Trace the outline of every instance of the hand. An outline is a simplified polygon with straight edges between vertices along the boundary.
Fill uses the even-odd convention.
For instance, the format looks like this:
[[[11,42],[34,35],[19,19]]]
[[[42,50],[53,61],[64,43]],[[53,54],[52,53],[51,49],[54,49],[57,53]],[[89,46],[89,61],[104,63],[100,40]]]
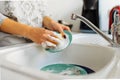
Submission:
[[[70,31],[70,28],[61,24],[58,23],[52,20],[50,17],[46,16],[43,18],[43,24],[45,28],[46,26],[46,28],[51,30],[55,30],[61,33],[63,37],[64,36],[66,35],[64,33],[63,30],[67,30]]]
[[[64,35],[63,29],[64,30],[66,30],[70,31],[70,28],[69,27],[58,23],[54,21],[53,22],[52,20],[51,25],[52,26],[48,27],[49,29],[57,31],[61,33],[64,38],[65,33]]]
[[[25,24],[22,24],[18,22],[12,20],[8,18],[6,18],[0,26],[0,30],[4,32],[11,33],[11,34],[20,35],[26,37],[39,44],[43,43],[41,42],[47,42],[45,41],[50,42],[54,44],[58,44],[58,42],[56,40],[58,39],[56,35],[51,31],[47,30],[43,28],[37,28],[29,26]]]
[[[27,37],[33,41],[38,44],[42,44],[40,43],[48,41],[54,44],[58,44],[58,42],[57,42],[50,37],[58,38],[57,37],[52,31],[47,30],[43,28],[39,28],[31,27],[32,28],[28,31],[27,36]]]

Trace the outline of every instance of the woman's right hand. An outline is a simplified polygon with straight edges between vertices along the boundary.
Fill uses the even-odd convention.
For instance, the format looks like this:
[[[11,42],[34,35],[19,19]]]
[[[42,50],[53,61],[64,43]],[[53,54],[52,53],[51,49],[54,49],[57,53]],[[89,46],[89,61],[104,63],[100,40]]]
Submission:
[[[35,43],[40,44],[43,42],[47,42],[45,41],[50,42],[54,44],[58,44],[59,43],[55,40],[58,39],[56,35],[55,37],[55,34],[51,31],[47,30],[43,28],[37,28],[29,26],[25,24],[20,23],[12,20],[8,18],[5,18],[5,19],[0,26],[0,31],[6,32],[9,33],[16,35],[20,35],[28,38],[35,42]]]
[[[27,32],[27,36],[26,37],[30,39],[34,42],[38,44],[40,44],[47,41],[52,43],[56,45],[58,44],[58,42],[54,40],[56,38],[58,37],[52,32],[52,31],[44,29],[45,28],[37,28],[33,27]],[[53,39],[51,37],[55,38]]]

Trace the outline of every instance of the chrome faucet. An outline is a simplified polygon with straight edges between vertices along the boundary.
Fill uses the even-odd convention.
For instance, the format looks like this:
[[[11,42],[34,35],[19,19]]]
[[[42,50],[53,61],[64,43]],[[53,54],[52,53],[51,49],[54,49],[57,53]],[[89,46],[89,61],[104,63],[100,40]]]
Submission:
[[[110,46],[116,47],[120,47],[120,41],[117,41],[120,40],[120,36],[119,39],[118,38],[120,35],[116,35],[114,34],[118,33],[118,20],[116,21],[115,22],[113,26],[115,26],[113,30],[114,35],[113,33],[114,39],[114,40],[108,37],[107,35],[94,25],[94,24],[84,17],[80,15],[74,14],[72,14],[71,19],[74,20],[79,19],[87,25],[89,26],[87,27],[89,27],[101,36],[107,41],[112,45]],[[115,18],[118,19],[118,17]],[[120,28],[120,23],[119,26]],[[119,31],[120,33],[120,30]],[[115,39],[116,39],[116,40],[115,41]]]
[[[112,40],[116,43],[120,44],[120,20],[119,11],[117,9],[113,11],[113,23],[111,27],[112,29],[111,28],[112,32]]]

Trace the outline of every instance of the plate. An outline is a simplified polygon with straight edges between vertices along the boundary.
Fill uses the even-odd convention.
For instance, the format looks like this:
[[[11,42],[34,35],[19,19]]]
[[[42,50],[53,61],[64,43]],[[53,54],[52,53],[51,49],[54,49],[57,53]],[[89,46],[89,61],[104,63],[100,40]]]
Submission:
[[[87,71],[81,67],[76,66],[72,64],[50,64],[52,65],[48,65],[40,69],[43,71],[44,71],[57,74],[66,75],[86,75],[87,73]]]
[[[61,49],[51,48],[45,50],[52,53],[60,52],[66,48],[71,44],[72,40],[72,36],[71,32],[70,32],[66,30],[64,30],[64,32],[66,36],[67,43],[64,44],[64,47],[60,48]]]

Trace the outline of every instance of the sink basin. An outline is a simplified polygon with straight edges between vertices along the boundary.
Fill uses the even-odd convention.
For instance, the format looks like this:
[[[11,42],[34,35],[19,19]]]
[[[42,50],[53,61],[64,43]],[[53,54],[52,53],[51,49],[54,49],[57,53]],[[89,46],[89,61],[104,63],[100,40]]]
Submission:
[[[61,52],[55,53],[51,53],[46,51],[40,46],[35,44],[31,44],[23,46],[18,47],[18,48],[5,53],[1,58],[1,68],[2,68],[4,72],[1,74],[8,77],[12,77],[11,78],[6,80],[15,80],[15,74],[16,72],[17,74],[16,79],[19,80],[21,80],[24,78],[19,76],[25,76],[38,79],[39,77],[39,80],[49,80],[50,77],[53,80],[59,80],[65,78],[63,79],[72,78],[106,78],[109,73],[116,63],[116,59],[115,50],[112,48],[98,45],[90,44],[82,44],[72,43],[68,48]],[[43,67],[50,64],[55,64],[58,63],[75,64],[85,66],[90,68],[96,72],[91,74],[86,75],[72,76],[65,76],[46,72],[39,70]],[[28,80],[32,80],[30,79],[25,79]],[[12,75],[13,73],[14,75]],[[17,78],[19,77],[19,79]]]
[[[86,43],[86,44],[98,44],[103,46],[109,46],[111,44],[107,42],[106,40],[102,37],[100,35],[97,34],[89,34],[87,33],[85,34],[85,33],[81,33],[81,34],[75,34],[73,35],[73,43],[77,43],[78,44],[80,43],[80,44]],[[111,35],[108,35],[109,37],[111,37]],[[106,35],[107,35],[107,34]]]

